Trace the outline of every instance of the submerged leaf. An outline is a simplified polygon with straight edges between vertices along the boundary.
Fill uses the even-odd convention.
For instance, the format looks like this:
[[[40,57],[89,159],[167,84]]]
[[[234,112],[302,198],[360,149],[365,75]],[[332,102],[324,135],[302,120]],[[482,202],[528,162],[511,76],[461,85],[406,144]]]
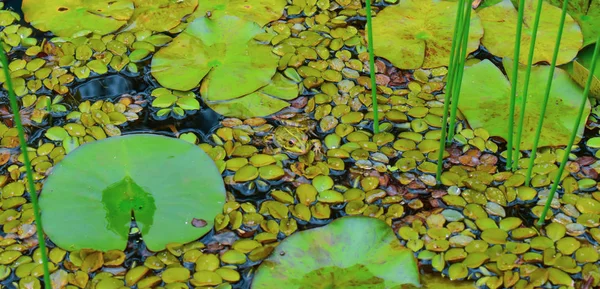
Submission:
[[[398,5],[386,7],[373,18],[373,42],[375,54],[385,58],[401,69],[431,68],[448,65],[458,3],[445,1],[424,0],[402,0]],[[476,13],[472,13],[467,53],[477,50],[484,30]]]
[[[472,129],[483,127],[492,135],[507,139],[510,95],[511,86],[509,81],[497,67],[488,60],[484,60],[465,69],[461,93],[459,99],[458,107]],[[564,70],[556,68],[554,74],[541,136],[539,142],[539,147],[550,146],[562,146],[567,144],[577,116],[577,112],[583,98],[583,91],[576,83],[572,81]],[[541,107],[546,87],[546,83],[549,72],[549,66],[534,66],[531,71],[521,145],[521,149],[527,150],[532,148]],[[524,83],[525,66],[519,68],[516,103],[520,103],[522,96],[521,91]],[[586,120],[589,115],[591,107],[587,99],[582,121],[579,125],[578,136],[582,137]],[[505,60],[505,70],[511,76],[512,61]],[[520,113],[519,104],[515,109],[515,120]]]
[[[513,57],[515,44],[515,33],[518,20],[518,13],[510,0],[505,0],[495,5],[482,9],[478,12],[485,31],[490,32],[483,35],[482,44],[493,54],[500,57]],[[557,35],[561,9],[547,3],[543,1],[533,59],[533,63],[544,61],[551,62]],[[576,56],[578,50],[582,47],[583,37],[579,26],[572,17],[567,15],[561,40],[561,48],[558,54],[557,65],[569,62]],[[537,0],[526,0],[524,14],[519,63],[527,64],[530,43],[531,43],[533,25],[536,12]]]
[[[402,246],[392,229],[384,222],[374,218],[358,216],[340,218],[323,227],[297,232],[283,240],[275,249],[271,255],[259,267],[252,282],[251,288],[256,289],[284,288],[289,289],[314,288],[399,288],[403,285],[410,285],[419,286],[419,271],[412,251]]]
[[[181,0],[177,1],[167,0],[133,0],[135,7],[133,15],[131,18],[131,23],[127,28],[127,30],[137,31],[140,30],[148,30],[161,32],[170,30],[179,24],[184,17],[193,13],[198,5],[198,0]]]
[[[152,251],[163,250],[168,243],[185,243],[201,237],[212,228],[214,217],[220,212],[225,201],[225,191],[221,176],[212,159],[198,147],[182,140],[156,135],[141,134],[115,137],[88,143],[76,149],[56,165],[45,183],[39,199],[44,229],[51,240],[63,249],[74,250],[85,248],[105,251],[125,249],[133,216],[147,246]],[[193,219],[207,220],[208,225],[204,227],[193,226]]]
[[[185,91],[195,88],[203,78],[203,97],[209,100],[224,100],[233,99],[252,92],[268,84],[276,70],[278,59],[269,46],[260,44],[252,38],[263,31],[257,24],[232,16],[225,16],[215,19],[204,17],[198,18],[188,25],[185,31],[178,36],[169,44],[158,51],[153,57],[151,66],[153,75],[163,87]]]
[[[58,36],[65,37],[71,37],[76,33],[82,31],[90,31],[102,35],[110,33],[125,25],[134,12],[134,3],[130,0],[23,0],[22,9],[26,21],[36,28],[44,32],[49,31]]]

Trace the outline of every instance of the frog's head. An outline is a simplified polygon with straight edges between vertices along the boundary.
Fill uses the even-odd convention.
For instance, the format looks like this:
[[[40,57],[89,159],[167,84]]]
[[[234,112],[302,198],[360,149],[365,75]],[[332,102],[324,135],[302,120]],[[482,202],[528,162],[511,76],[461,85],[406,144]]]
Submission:
[[[310,147],[308,140],[308,135],[302,130],[298,128],[294,127],[289,127],[279,126],[275,131],[275,139],[274,143],[278,146],[282,148],[287,152],[294,155],[304,155],[309,151]]]

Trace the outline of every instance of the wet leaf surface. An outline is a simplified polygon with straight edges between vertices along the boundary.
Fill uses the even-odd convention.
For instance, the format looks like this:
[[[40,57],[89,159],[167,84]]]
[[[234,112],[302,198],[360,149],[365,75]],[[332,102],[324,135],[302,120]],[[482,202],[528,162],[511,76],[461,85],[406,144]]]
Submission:
[[[125,248],[133,216],[149,249],[155,251],[164,249],[167,243],[176,242],[184,243],[197,239],[211,229],[214,217],[221,209],[225,196],[220,176],[211,159],[201,150],[187,142],[156,135],[128,135],[91,143],[75,150],[54,168],[40,196],[40,206],[43,213],[44,230],[51,240],[63,248],[70,250],[89,248],[105,251]],[[211,226],[197,227],[193,225],[193,218],[205,220]],[[204,172],[200,175],[194,174],[200,170]],[[203,210],[197,209],[202,204]]]

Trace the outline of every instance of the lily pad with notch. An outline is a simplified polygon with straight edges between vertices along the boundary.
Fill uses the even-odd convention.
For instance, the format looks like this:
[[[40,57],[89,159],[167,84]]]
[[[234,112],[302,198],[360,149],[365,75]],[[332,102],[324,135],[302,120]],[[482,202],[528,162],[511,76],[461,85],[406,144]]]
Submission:
[[[245,0],[199,0],[198,8],[194,14],[201,16],[210,15],[210,18],[215,19],[228,15],[238,17],[248,21],[254,22],[260,25],[261,27],[270,22],[279,19],[283,14],[287,1],[283,0],[255,0],[251,1]]]
[[[255,91],[271,82],[271,78],[275,74],[279,58],[271,51],[271,46],[260,44],[252,38],[263,31],[256,23],[250,22],[234,16],[224,16],[215,19],[204,17],[199,18],[190,23],[186,29],[169,44],[161,49],[154,55],[151,65],[152,74],[162,86],[172,89],[183,91],[191,90],[202,81],[204,89],[202,97],[211,100],[227,100],[236,98]]]
[[[449,65],[450,53],[458,3],[446,1],[422,0],[403,0],[397,5],[386,7],[373,18],[373,42],[375,54],[387,59],[398,68],[405,69],[430,68]],[[475,51],[478,47],[483,34],[483,29],[479,17],[476,13],[472,13],[468,44],[468,53]]]
[[[221,212],[225,199],[225,189],[220,173],[212,160],[202,149],[185,141],[160,135],[136,134],[109,138],[82,145],[69,154],[53,168],[52,172],[45,182],[39,200],[44,231],[55,244],[66,250],[92,249],[104,251],[125,249],[133,217],[149,250],[154,251],[163,250],[168,243],[186,243],[197,239],[205,234],[212,228],[215,216]]]
[[[22,10],[24,14],[25,21],[30,23],[33,27],[44,32],[50,31],[57,36],[66,37],[70,37],[79,32],[84,31],[88,31],[103,35],[114,32],[127,23],[134,11],[134,3],[130,0],[23,0],[22,6]]]
[[[361,216],[352,216],[337,219],[322,227],[297,232],[283,240],[275,249],[270,256],[262,262],[257,271],[252,282],[251,288],[258,289],[284,288],[289,289],[312,288],[343,288],[347,289],[372,288],[404,288],[403,285],[420,286],[419,273],[416,260],[411,250],[402,246],[392,229],[383,221],[373,218]]]
[[[482,43],[493,55],[501,57],[513,57],[515,44],[515,33],[518,20],[518,11],[509,0],[504,0],[494,5],[481,9],[478,13],[484,28],[489,33],[485,33],[482,39]],[[558,31],[561,9],[543,1],[533,59],[534,64],[542,61],[551,62]],[[582,46],[583,40],[581,29],[577,23],[571,16],[567,15],[561,40],[561,48],[558,54],[557,65],[563,64],[572,61]],[[523,30],[521,38],[521,47],[519,59],[520,63],[526,64],[528,60],[529,48],[531,42],[533,25],[536,12],[537,0],[525,0],[525,6],[523,24]]]
[[[459,99],[458,107],[472,129],[483,127],[493,136],[501,137],[506,140],[508,135],[508,128],[509,108],[511,84],[501,70],[488,60],[484,60],[476,64],[465,68],[461,93]],[[583,90],[569,76],[565,70],[555,68],[547,109],[539,143],[539,147],[550,146],[554,147],[567,145],[577,117],[577,111],[583,98]],[[532,148],[545,91],[550,67],[544,65],[532,66],[527,99],[527,103],[520,149],[527,150]],[[521,92],[525,77],[525,66],[520,66],[518,76],[516,104],[520,103],[523,96]],[[578,136],[582,138],[586,120],[590,113],[591,108],[589,100],[586,99],[584,114],[582,121],[579,125]],[[511,77],[512,61],[506,58],[503,63],[507,74]],[[520,112],[520,104],[515,107],[515,120]]]

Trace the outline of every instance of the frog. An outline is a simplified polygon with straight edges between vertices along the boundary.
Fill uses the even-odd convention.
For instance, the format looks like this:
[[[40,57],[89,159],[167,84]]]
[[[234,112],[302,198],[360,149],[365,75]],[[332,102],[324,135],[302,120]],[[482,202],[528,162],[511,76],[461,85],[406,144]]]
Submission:
[[[279,123],[270,134],[266,135],[263,141],[269,147],[271,144],[282,150],[289,155],[295,157],[307,154],[312,149],[315,153],[320,154],[321,148],[320,141],[317,139],[309,139],[309,136],[315,136],[316,121],[301,116],[288,119],[280,120]]]

